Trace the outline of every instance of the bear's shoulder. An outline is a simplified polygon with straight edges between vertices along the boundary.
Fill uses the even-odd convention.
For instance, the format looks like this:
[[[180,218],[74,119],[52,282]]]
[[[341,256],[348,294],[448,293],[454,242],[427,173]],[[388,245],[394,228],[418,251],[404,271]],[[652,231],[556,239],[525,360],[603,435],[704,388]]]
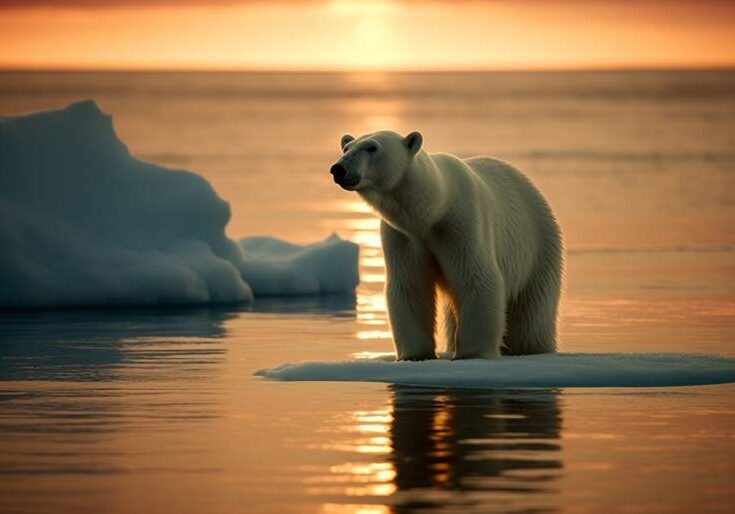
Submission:
[[[516,181],[524,178],[523,174],[516,168],[512,165],[498,158],[486,156],[476,156],[464,159],[463,160],[464,163],[483,179]]]
[[[471,169],[475,171],[491,171],[496,170],[502,172],[518,172],[513,166],[503,160],[489,156],[481,156],[461,157],[447,153],[431,153],[429,155],[435,165],[441,169]]]

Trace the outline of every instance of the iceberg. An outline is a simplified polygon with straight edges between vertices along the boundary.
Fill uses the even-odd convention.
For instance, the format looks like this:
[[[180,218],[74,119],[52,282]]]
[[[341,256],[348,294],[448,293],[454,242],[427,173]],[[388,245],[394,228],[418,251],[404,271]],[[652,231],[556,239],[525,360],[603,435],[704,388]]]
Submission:
[[[334,234],[322,242],[301,246],[269,237],[253,237],[242,239],[239,243],[243,256],[243,262],[240,267],[242,274],[248,282],[255,295],[274,296],[285,296],[342,293],[353,290],[359,281],[358,264],[358,245],[346,242]]]
[[[0,117],[0,308],[31,308],[68,306],[198,304],[251,302],[255,294],[286,295],[352,292],[357,284],[357,245],[334,236],[316,245],[299,246],[269,238],[249,238],[237,243],[226,236],[225,228],[230,218],[230,207],[203,177],[189,171],[168,169],[134,158],[115,134],[111,117],[103,113],[93,101],[82,101],[58,110],[11,117]]]
[[[456,388],[502,389],[591,387],[662,387],[718,384],[735,382],[735,359],[721,356],[679,353],[559,353],[551,354],[503,357],[497,360],[485,360],[477,359],[450,361],[447,354],[440,359],[416,362],[402,361],[397,363],[392,353],[343,362],[310,362],[285,364],[272,369],[257,370],[254,375],[273,380],[288,381],[347,381],[380,382],[403,385]]]

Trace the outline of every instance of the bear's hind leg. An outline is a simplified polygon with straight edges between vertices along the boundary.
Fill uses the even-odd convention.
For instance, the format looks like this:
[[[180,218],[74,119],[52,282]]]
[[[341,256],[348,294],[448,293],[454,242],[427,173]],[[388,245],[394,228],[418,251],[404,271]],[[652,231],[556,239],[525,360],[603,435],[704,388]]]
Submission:
[[[480,281],[481,285],[477,286],[477,290],[470,293],[463,294],[459,301],[459,316],[454,359],[461,359],[480,358],[491,359],[500,357],[501,353],[502,339],[505,329],[505,308],[503,296],[502,284],[494,280]]]
[[[509,355],[523,355],[556,352],[557,311],[560,296],[561,280],[561,270],[550,267],[533,277],[517,297],[508,302],[507,311],[507,330],[504,340],[503,353]]]

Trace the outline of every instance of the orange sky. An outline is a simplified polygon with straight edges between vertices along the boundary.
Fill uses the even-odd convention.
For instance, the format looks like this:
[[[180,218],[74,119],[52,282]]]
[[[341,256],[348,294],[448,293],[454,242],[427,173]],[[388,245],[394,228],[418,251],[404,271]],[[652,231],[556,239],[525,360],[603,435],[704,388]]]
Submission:
[[[254,1],[220,0],[213,2],[202,0],[0,0],[0,67],[218,69],[541,69],[601,67],[710,67],[735,66],[735,2],[730,1],[596,0],[500,0],[492,1],[352,0]]]

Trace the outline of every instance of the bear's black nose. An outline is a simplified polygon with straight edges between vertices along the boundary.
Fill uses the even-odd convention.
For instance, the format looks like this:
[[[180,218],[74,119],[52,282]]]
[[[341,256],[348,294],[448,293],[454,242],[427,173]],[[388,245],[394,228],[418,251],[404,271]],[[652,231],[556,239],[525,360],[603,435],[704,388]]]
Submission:
[[[335,183],[340,184],[344,179],[347,173],[347,171],[342,164],[336,163],[331,167],[330,172],[333,176]]]

